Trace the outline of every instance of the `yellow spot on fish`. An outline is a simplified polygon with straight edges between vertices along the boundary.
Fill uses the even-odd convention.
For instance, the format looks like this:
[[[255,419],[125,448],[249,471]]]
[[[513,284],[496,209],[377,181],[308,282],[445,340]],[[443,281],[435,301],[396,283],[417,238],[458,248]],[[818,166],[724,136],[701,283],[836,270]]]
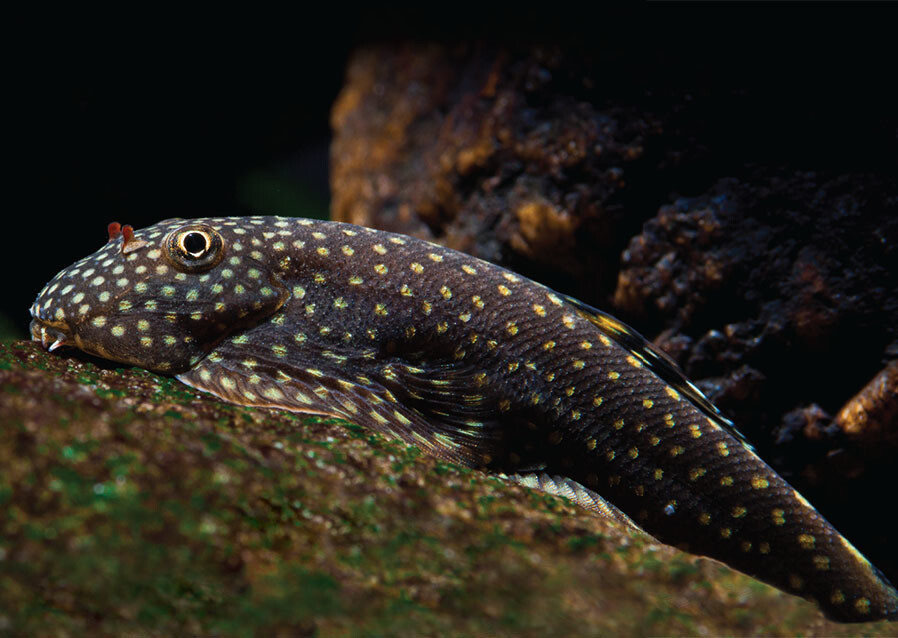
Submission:
[[[569,397],[573,395],[575,391],[575,386],[571,386],[565,389],[565,394]]]
[[[815,568],[821,571],[829,570],[830,566],[830,561],[829,557],[821,555],[817,555],[812,558]]]
[[[631,459],[635,459],[639,456],[638,449],[635,447],[628,449],[628,455]]]
[[[664,473],[663,469],[657,467],[654,471],[654,479],[657,480],[661,480],[663,477]]]
[[[372,246],[372,248],[375,252],[381,255],[382,255],[386,254],[387,250],[382,244],[376,244]]]
[[[591,451],[595,449],[597,444],[597,443],[596,439],[592,438],[591,438],[587,440],[586,445],[587,449]]]
[[[354,276],[349,278],[348,283],[351,285],[361,285],[364,281],[362,277],[356,276]]]
[[[562,301],[559,297],[554,294],[550,293],[546,294],[548,300],[553,304],[557,306],[562,306]]]
[[[380,275],[384,275],[388,273],[388,269],[386,265],[382,264],[376,264],[374,267],[374,271]]]
[[[512,362],[508,364],[507,368],[509,373],[513,372],[517,370],[519,366],[519,362]]]
[[[804,585],[804,581],[796,574],[789,574],[789,582],[790,586],[794,589],[802,589]]]
[[[114,336],[119,337],[123,336],[125,334],[125,330],[123,326],[119,325],[115,325],[111,330],[111,332]]]
[[[653,447],[658,445],[660,443],[661,439],[658,437],[653,435],[649,438],[650,443]]]
[[[556,344],[556,342],[552,340],[545,342],[543,345],[544,350],[550,350],[554,348]]]
[[[771,511],[771,516],[772,520],[775,525],[780,526],[784,525],[786,521],[785,518],[785,513],[783,509],[778,508]]]
[[[405,284],[403,284],[400,289],[400,294],[404,296],[409,297],[413,296],[413,291]]]
[[[585,366],[585,362],[582,360],[578,360],[573,361],[572,366],[577,370],[582,370]]]
[[[533,304],[532,308],[537,315],[541,317],[545,317],[546,315],[545,307],[539,304]]]
[[[271,346],[271,350],[277,357],[282,358],[287,355],[287,350],[286,346],[280,344],[276,344]]]
[[[441,255],[434,253],[429,253],[428,257],[433,261],[438,263],[443,261],[443,257]]]
[[[854,606],[857,611],[862,614],[868,614],[870,611],[870,600],[866,598],[858,598],[855,602]]]
[[[770,552],[770,544],[766,542],[763,542],[759,544],[759,552],[762,554],[769,554]]]
[[[506,323],[506,330],[510,336],[515,336],[518,332],[518,328],[515,322],[510,321]]]
[[[722,477],[720,480],[720,485],[726,487],[732,486],[734,484],[734,480],[732,476],[727,475],[727,476]]]
[[[284,398],[283,394],[277,387],[271,387],[264,390],[262,394],[267,398],[274,400],[279,400]]]
[[[565,327],[569,329],[574,329],[575,323],[573,315],[567,315],[567,314],[562,317],[562,323]]]
[[[351,246],[347,245],[342,245],[341,250],[345,255],[349,257],[353,256],[355,251],[354,250]]]
[[[616,380],[620,378],[620,373],[615,371],[609,371],[607,377],[612,380]]]
[[[300,286],[295,286],[293,289],[293,296],[298,299],[303,299],[306,293],[305,289]]]
[[[375,305],[374,311],[376,315],[382,316],[386,316],[389,314],[387,309],[385,305],[379,303]]]
[[[677,401],[681,399],[679,392],[670,386],[666,386],[665,391],[671,398]]]
[[[421,264],[417,262],[414,262],[410,264],[410,269],[414,272],[418,274],[420,274],[424,272],[424,268]]]
[[[698,424],[689,424],[690,435],[694,438],[701,438],[702,432]]]
[[[599,396],[596,396],[593,400],[593,404],[596,408],[597,407],[601,406],[603,402],[603,397]]]
[[[504,285],[501,284],[497,286],[498,290],[503,296],[507,296],[511,295],[511,290]]]
[[[326,283],[326,277],[321,273],[315,273],[313,276],[313,280],[315,283],[322,284]]]
[[[741,506],[735,506],[730,513],[733,518],[741,518],[745,515],[747,511],[745,507]]]
[[[769,481],[765,478],[758,475],[754,475],[751,480],[751,484],[754,489],[764,489],[769,487]]]
[[[608,450],[605,455],[606,456],[606,460],[611,461],[615,459],[616,455],[615,451],[613,450]]]
[[[448,323],[446,322],[439,322],[436,327],[438,334],[442,334],[445,333],[448,329]]]
[[[554,380],[555,376],[555,372],[551,372],[545,375],[545,377],[546,381],[550,382]]]
[[[623,428],[624,426],[624,421],[623,419],[619,419],[613,423],[613,425],[614,429],[619,430]]]
[[[329,256],[330,252],[327,248],[322,246],[317,248],[316,251],[319,255],[324,257]]]
[[[307,304],[305,307],[305,311],[307,316],[310,316],[314,314],[316,305],[314,303],[312,304]]]
[[[691,481],[695,481],[703,476],[707,473],[705,468],[697,467],[699,468],[693,468],[689,473],[689,478]]]
[[[140,336],[140,342],[142,346],[147,347],[151,347],[153,342],[151,337],[146,336],[142,336],[141,338]]]
[[[720,456],[727,457],[729,454],[727,443],[723,441],[719,441],[717,444],[718,454],[719,452]]]
[[[798,539],[799,545],[804,549],[814,549],[816,540],[814,536],[809,534],[799,534]]]
[[[346,301],[341,297],[337,297],[333,302],[333,306],[338,309],[345,309],[348,305]]]
[[[429,301],[425,301],[423,302],[422,303],[422,310],[424,314],[429,316],[431,314],[432,310],[432,305]]]
[[[571,411],[571,415],[570,416],[571,420],[577,421],[581,419],[582,415],[580,411],[575,409]]]
[[[440,289],[440,293],[443,297],[443,298],[447,300],[451,299],[452,295],[452,291],[446,286],[442,286]]]
[[[721,537],[727,539],[725,538],[730,538],[732,534],[732,530],[729,528],[721,528],[720,533]]]
[[[645,400],[644,398],[642,403],[644,408],[649,409],[651,409],[654,405],[654,401],[651,399],[646,398]]]
[[[531,404],[536,405],[540,403],[542,398],[540,394],[535,392],[531,394],[530,400]]]
[[[461,268],[464,272],[470,275],[476,275],[477,271],[472,267],[469,265],[465,264],[461,266]]]
[[[642,366],[642,362],[640,361],[635,357],[631,355],[628,355],[626,359],[628,363],[632,366],[637,368],[641,368]]]
[[[711,517],[709,513],[704,512],[699,515],[698,520],[700,524],[704,525],[708,525],[711,521]]]

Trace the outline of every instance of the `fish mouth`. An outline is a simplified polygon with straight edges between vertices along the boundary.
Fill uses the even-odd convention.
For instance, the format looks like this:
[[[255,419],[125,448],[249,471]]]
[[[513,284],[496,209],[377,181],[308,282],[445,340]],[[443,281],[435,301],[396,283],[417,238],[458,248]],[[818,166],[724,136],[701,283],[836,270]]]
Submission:
[[[71,345],[72,338],[68,327],[62,324],[53,322],[44,322],[34,318],[29,326],[33,341],[39,341],[45,350],[52,352],[63,346]]]

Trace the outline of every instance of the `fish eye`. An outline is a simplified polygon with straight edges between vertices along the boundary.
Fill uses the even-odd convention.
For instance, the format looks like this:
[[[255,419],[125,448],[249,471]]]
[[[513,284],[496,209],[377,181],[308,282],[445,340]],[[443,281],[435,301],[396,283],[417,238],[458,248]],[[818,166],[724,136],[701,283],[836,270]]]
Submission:
[[[203,232],[192,231],[179,236],[179,246],[184,254],[191,258],[198,259],[204,256],[211,246],[211,241],[208,235]]]
[[[164,241],[167,255],[174,265],[181,270],[192,272],[198,272],[210,269],[220,262],[224,253],[224,245],[221,235],[210,227],[203,225],[190,225],[172,231]]]

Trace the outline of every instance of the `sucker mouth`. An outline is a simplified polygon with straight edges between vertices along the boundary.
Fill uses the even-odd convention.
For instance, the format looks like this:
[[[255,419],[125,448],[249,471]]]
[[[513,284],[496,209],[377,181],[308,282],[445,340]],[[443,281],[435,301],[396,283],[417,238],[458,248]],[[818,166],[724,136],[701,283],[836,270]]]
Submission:
[[[47,326],[36,319],[31,322],[30,329],[33,341],[40,341],[43,348],[49,352],[52,352],[58,348],[67,345],[69,337],[63,330],[53,326]]]

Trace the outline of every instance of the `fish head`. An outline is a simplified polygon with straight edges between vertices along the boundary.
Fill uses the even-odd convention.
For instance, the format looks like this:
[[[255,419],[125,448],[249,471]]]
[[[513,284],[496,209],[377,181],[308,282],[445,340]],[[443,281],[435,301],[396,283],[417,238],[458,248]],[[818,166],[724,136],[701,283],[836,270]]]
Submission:
[[[224,218],[192,220],[170,219],[138,231],[110,223],[109,240],[104,247],[58,273],[39,294],[30,309],[32,338],[51,351],[63,346],[75,347],[92,355],[172,375],[191,368],[226,337],[275,313],[289,297],[288,289],[260,251],[252,249],[254,233],[261,235],[260,226],[247,227]]]

